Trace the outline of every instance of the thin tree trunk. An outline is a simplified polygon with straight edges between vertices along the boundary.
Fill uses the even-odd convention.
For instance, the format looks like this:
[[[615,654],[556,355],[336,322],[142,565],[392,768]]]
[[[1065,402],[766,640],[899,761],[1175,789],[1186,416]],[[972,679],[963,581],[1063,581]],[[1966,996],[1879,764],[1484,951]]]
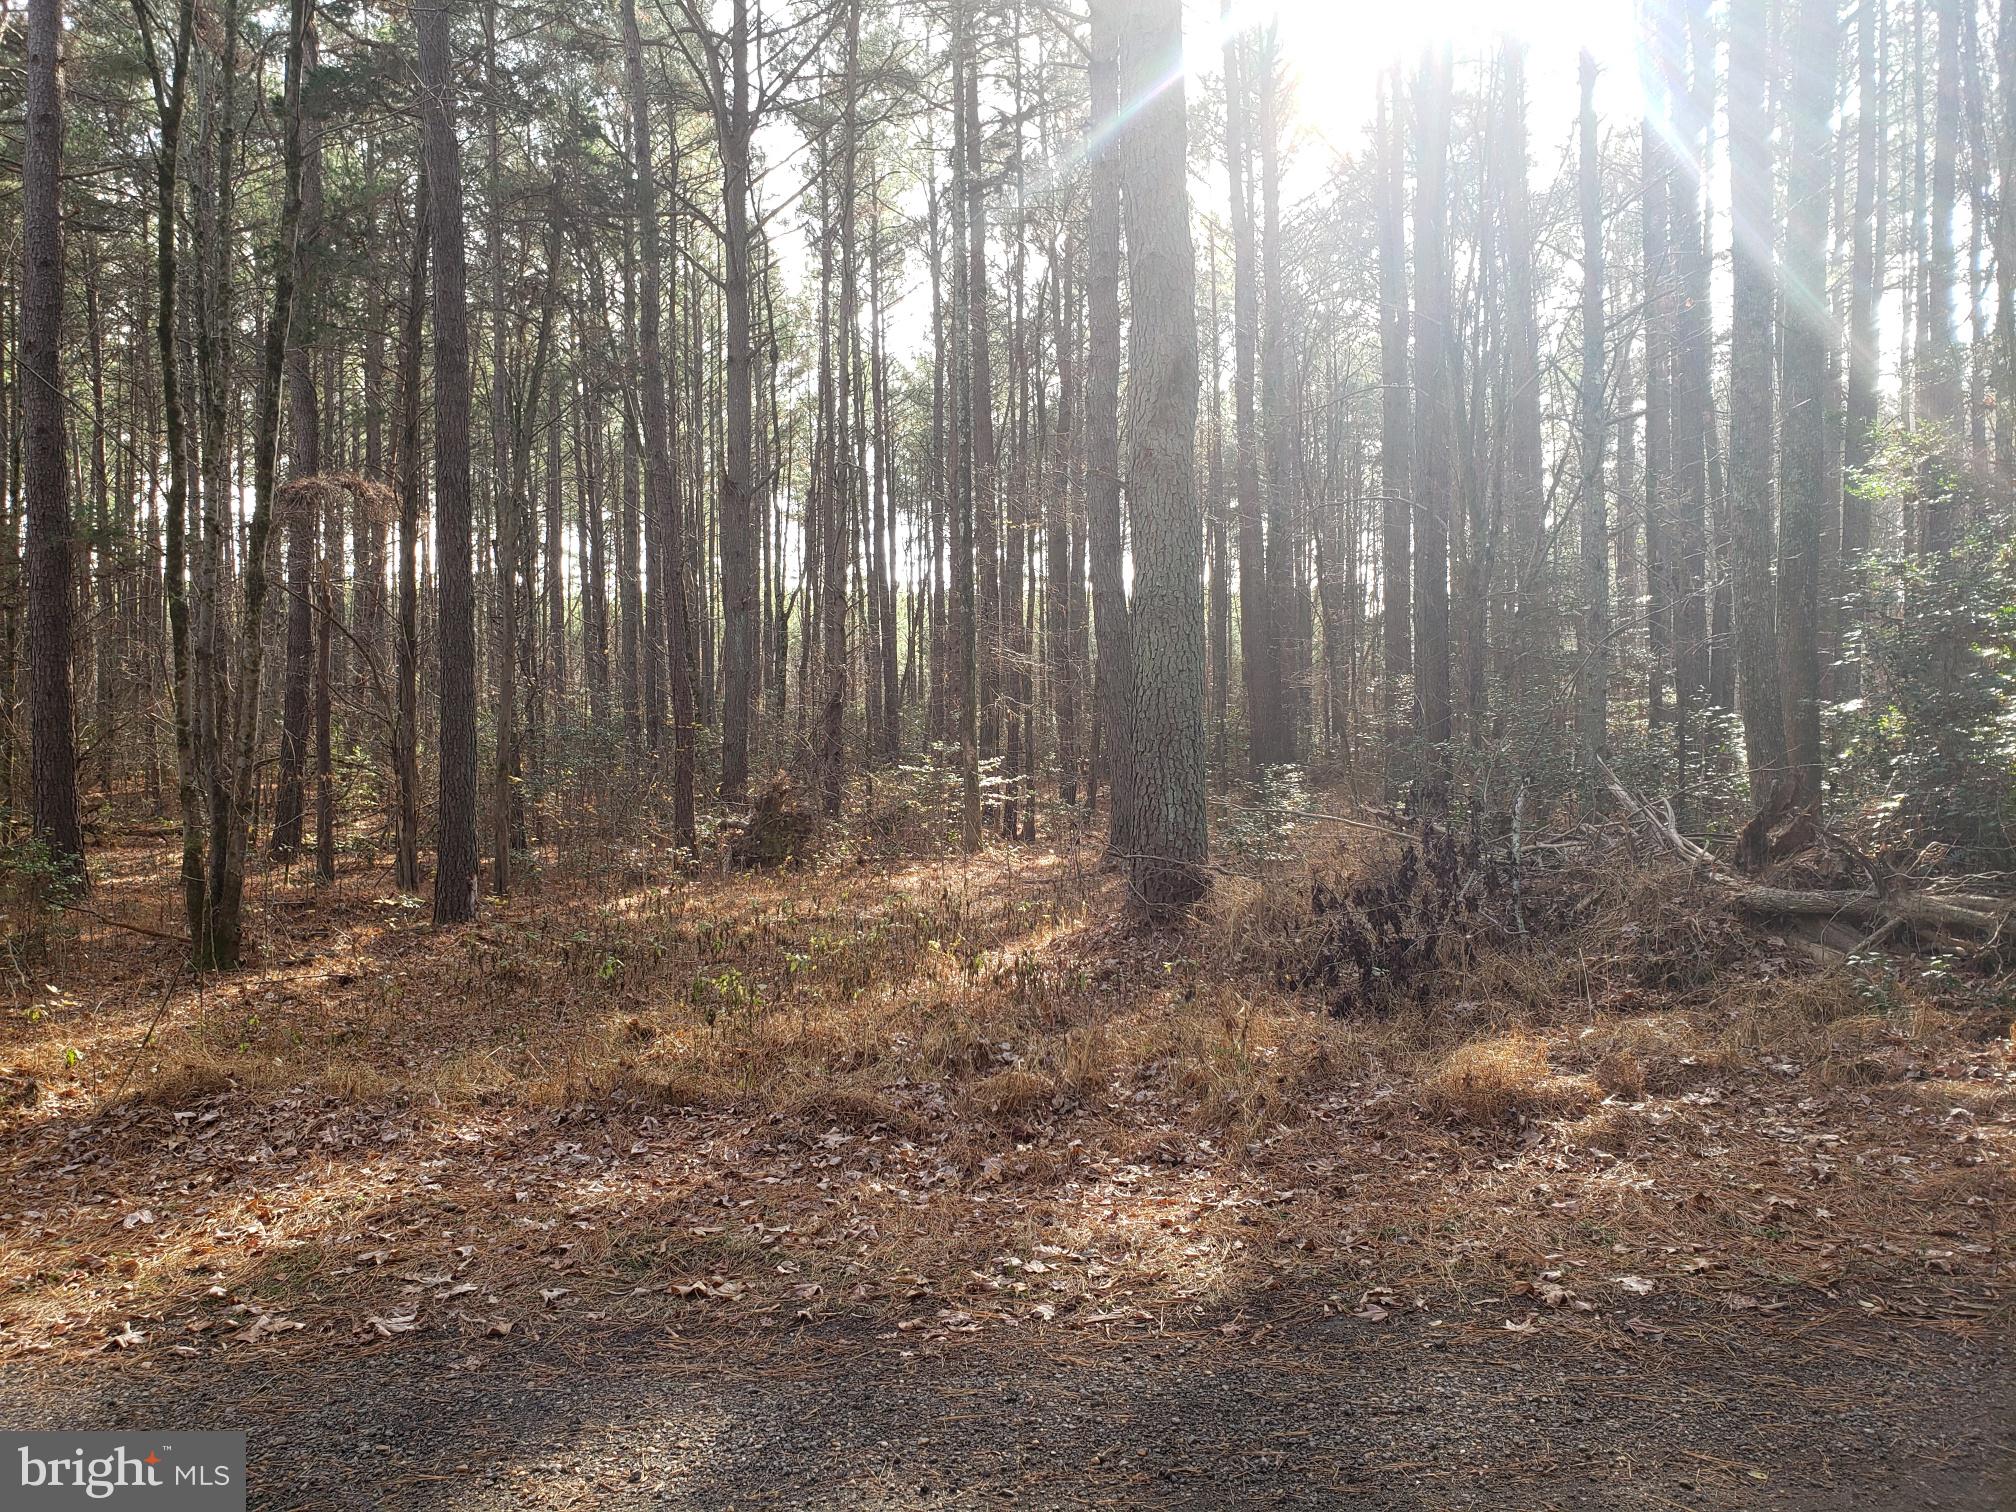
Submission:
[[[1265,465],[1265,617],[1270,668],[1263,676],[1269,701],[1269,760],[1280,764],[1298,759],[1298,720],[1290,691],[1299,683],[1300,612],[1307,604],[1297,585],[1293,495],[1297,437],[1289,390],[1289,319],[1291,298],[1282,248],[1278,36],[1272,27],[1261,33],[1254,60],[1262,74],[1258,87],[1262,273],[1265,293],[1260,360],[1260,406]]]
[[[168,609],[178,807],[182,833],[181,888],[192,944],[203,939],[205,916],[204,822],[197,737],[198,703],[192,664],[187,562],[190,455],[185,436],[182,365],[177,345],[179,300],[178,161],[189,61],[195,27],[194,0],[182,0],[174,33],[172,59],[164,70],[149,13],[136,6],[136,19],[154,92],[160,137],[156,153],[156,333],[167,444],[168,489],[164,528],[165,565],[163,585]],[[93,462],[102,480],[102,456]]]
[[[285,653],[280,762],[270,849],[276,859],[290,858],[301,849],[305,814],[304,785],[311,717],[314,571],[320,525],[318,513],[306,495],[294,496],[286,514],[286,559]],[[289,479],[298,484],[321,473],[321,420],[313,369],[313,348],[318,338],[319,284],[316,269],[322,218],[322,154],[313,122],[304,126],[299,282],[287,355]],[[303,47],[304,78],[319,67],[319,42],[312,5],[308,9]]]
[[[1445,807],[1449,796],[1452,716],[1449,593],[1449,530],[1456,503],[1453,375],[1449,372],[1452,338],[1446,229],[1448,214],[1447,172],[1451,106],[1451,59],[1446,46],[1432,49],[1424,61],[1416,93],[1417,173],[1414,244],[1417,285],[1414,337],[1419,418],[1416,434],[1416,489],[1414,579],[1415,650],[1421,736],[1427,747],[1423,802],[1432,811]]]
[[[685,600],[683,532],[670,460],[667,401],[660,338],[662,260],[651,143],[649,104],[634,0],[624,0],[623,21],[634,153],[633,214],[639,228],[641,268],[641,317],[639,329],[639,364],[643,371],[646,518],[660,521],[665,559],[655,564],[664,576],[665,616],[669,630],[666,664],[671,682],[674,756],[674,830],[679,843],[692,850],[697,846],[695,811],[694,705],[687,641],[688,614]]]
[[[1582,614],[1578,664],[1577,734],[1586,750],[1600,755],[1606,748],[1609,647],[1611,630],[1607,517],[1603,488],[1603,459],[1607,419],[1605,408],[1605,280],[1601,183],[1594,95],[1597,69],[1593,55],[1585,49],[1578,60],[1581,101],[1579,140],[1579,181],[1583,247],[1582,362],[1579,383],[1581,471],[1580,553]]]
[[[1243,31],[1228,29],[1224,52],[1226,103],[1225,143],[1234,248],[1234,410],[1235,444],[1234,486],[1237,499],[1240,649],[1248,729],[1249,759],[1256,770],[1278,760],[1276,730],[1280,702],[1279,661],[1270,650],[1272,618],[1265,558],[1264,515],[1255,396],[1260,326],[1257,258],[1249,178],[1248,103],[1244,64],[1246,43]],[[1230,0],[1221,0],[1221,14],[1230,15]]]
[[[1090,21],[1090,159],[1088,171],[1088,221],[1087,502],[1092,611],[1096,648],[1094,737],[1107,757],[1109,854],[1124,858],[1137,850],[1134,743],[1122,737],[1134,693],[1134,646],[1124,575],[1119,437],[1121,192],[1115,138],[1120,128],[1118,0],[1093,0]]]
[[[1920,474],[1923,551],[1930,556],[1950,551],[1958,536],[1958,503],[1955,490],[1960,454],[1958,428],[1961,422],[1961,372],[1953,312],[1956,253],[1954,235],[1960,81],[1960,0],[1933,0],[1936,29],[1936,70],[1930,205],[1929,256],[1924,307],[1928,323],[1921,346],[1925,366],[1919,377],[1919,423],[1929,430],[1929,444]]]
[[[398,618],[395,678],[396,704],[393,744],[396,793],[394,885],[407,894],[419,891],[418,839],[419,827],[418,711],[419,653],[417,551],[422,500],[421,447],[421,354],[431,213],[424,158],[416,178],[412,240],[408,258],[407,297],[402,319],[398,379],[401,411],[398,447]]]
[[[1381,687],[1387,750],[1386,775],[1389,797],[1398,789],[1399,757],[1411,730],[1409,686],[1413,676],[1412,603],[1412,396],[1409,376],[1405,196],[1406,135],[1401,71],[1396,63],[1382,78],[1378,104],[1378,254],[1379,258],[1381,423],[1380,453],[1381,591],[1383,677]]]
[[[1858,7],[1856,157],[1849,300],[1847,392],[1843,465],[1849,482],[1843,491],[1840,533],[1845,600],[1840,609],[1844,622],[1855,613],[1862,559],[1872,545],[1869,503],[1860,479],[1873,457],[1878,440],[1878,308],[1881,295],[1880,248],[1876,235],[1879,138],[1879,80],[1877,57],[1877,6],[1866,3]],[[1859,657],[1843,657],[1840,668],[1842,696],[1855,697],[1860,687]]]
[[[227,969],[238,965],[242,948],[242,902],[256,780],[272,518],[276,491],[280,401],[288,344],[295,325],[296,276],[302,259],[302,186],[305,128],[303,112],[304,55],[312,27],[312,0],[292,0],[286,61],[284,167],[281,213],[276,235],[274,307],[266,325],[254,437],[254,502],[243,551],[244,593],[239,637],[242,653],[231,739],[232,776],[224,797],[225,816],[220,826],[226,843],[212,853],[208,931],[196,940],[197,966]]]
[[[1774,322],[1777,288],[1774,266],[1774,175],[1765,100],[1770,55],[1769,0],[1735,0],[1730,13],[1729,114],[1733,281],[1730,351],[1730,512],[1736,669],[1747,766],[1753,797],[1763,802],[1784,762],[1784,722],[1779,700],[1773,578]]]

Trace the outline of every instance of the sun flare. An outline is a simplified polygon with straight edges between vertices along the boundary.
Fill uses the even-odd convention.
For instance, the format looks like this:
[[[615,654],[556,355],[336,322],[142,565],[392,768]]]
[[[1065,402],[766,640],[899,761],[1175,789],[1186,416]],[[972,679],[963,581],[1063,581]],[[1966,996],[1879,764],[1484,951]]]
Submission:
[[[1350,152],[1361,141],[1373,118],[1377,75],[1396,61],[1410,69],[1427,46],[1447,42],[1459,56],[1489,56],[1508,35],[1527,45],[1531,98],[1554,98],[1544,84],[1572,81],[1580,51],[1589,50],[1600,68],[1599,103],[1615,118],[1638,113],[1637,36],[1633,7],[1618,0],[1421,0],[1408,4],[1359,6],[1336,0],[1240,0],[1225,12],[1219,0],[1187,0],[1191,73],[1198,78],[1218,72],[1225,35],[1236,30],[1277,26],[1300,125],[1338,152]]]

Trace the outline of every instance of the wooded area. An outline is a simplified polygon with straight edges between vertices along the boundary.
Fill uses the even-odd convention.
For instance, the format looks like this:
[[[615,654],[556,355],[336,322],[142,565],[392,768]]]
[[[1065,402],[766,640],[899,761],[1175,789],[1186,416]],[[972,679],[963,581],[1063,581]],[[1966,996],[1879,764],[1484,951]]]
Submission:
[[[82,812],[93,796],[138,790],[183,825],[190,936],[203,963],[238,961],[247,856],[391,852],[404,887],[432,852],[437,922],[511,890],[515,860],[595,823],[611,792],[700,860],[759,774],[785,770],[836,819],[917,763],[958,772],[964,849],[1097,812],[1151,912],[1198,896],[1212,793],[1293,766],[1436,813],[1598,793],[1591,758],[1613,753],[1697,828],[1903,802],[1910,834],[2007,860],[2009,756],[1994,618],[2009,526],[2011,304],[1996,278],[2014,43],[1993,15],[1933,0],[1903,8],[1674,2],[1646,14],[1635,119],[1598,112],[1596,57],[1582,58],[1580,104],[1531,102],[1523,43],[1458,59],[1447,43],[1379,75],[1370,134],[1342,148],[1297,117],[1277,25],[1227,28],[1214,88],[1127,90],[1180,55],[1180,17],[1124,6],[1085,25],[1040,6],[884,10],[862,4],[622,14],[611,31],[540,11],[414,12],[81,7],[66,48],[87,93],[64,111],[53,49],[27,51],[17,362],[9,370],[8,501],[18,550],[3,669],[16,728],[6,779],[55,868],[84,878]],[[2001,792],[1940,793],[1967,770]]]
[[[1166,1331],[1295,1350],[1294,1314],[1413,1329],[1487,1294],[1494,1350],[1542,1323],[1643,1348],[1721,1311],[1788,1308],[1784,1374],[1813,1378],[1795,1318],[1944,1319],[1928,1406],[1988,1410],[1977,1329],[2006,1306],[2016,956],[2016,0],[1589,0],[1388,15],[1322,0],[631,0],[594,12],[532,0],[30,0],[1,14],[0,882],[11,1012],[0,1060],[8,1196],[0,1385],[36,1397],[35,1354],[178,1350],[207,1360],[436,1331],[461,1341],[629,1337],[710,1305],[722,1338],[889,1327],[901,1347],[993,1327]],[[346,1184],[364,1126],[470,1237],[441,1263]],[[1189,1244],[1102,1251],[1096,1222],[1141,1200]],[[1957,1411],[1908,1430],[1983,1473],[2011,1461]],[[1794,1199],[1770,1129],[1805,1127],[1832,1194]],[[504,1242],[528,1187],[586,1250]],[[750,1236],[693,1204],[761,1180]],[[1656,1475],[1589,1505],[1669,1505]],[[1496,1504],[1582,1504],[1545,1479]],[[373,1252],[424,1279],[379,1297]],[[1633,1283],[1614,1318],[1585,1264]],[[183,1315],[191,1275],[232,1315]],[[267,1464],[298,1501],[344,1494]],[[580,1171],[537,1152],[574,1124]],[[1210,1505],[1265,1499],[1216,1470]],[[1743,1476],[1686,1488],[1742,1506]]]

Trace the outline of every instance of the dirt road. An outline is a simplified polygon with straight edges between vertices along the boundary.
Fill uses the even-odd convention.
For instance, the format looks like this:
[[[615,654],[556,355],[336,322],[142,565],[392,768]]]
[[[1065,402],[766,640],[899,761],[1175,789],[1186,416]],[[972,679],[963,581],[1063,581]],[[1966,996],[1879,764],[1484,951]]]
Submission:
[[[929,1342],[844,1333],[760,1343],[639,1333],[593,1339],[400,1341],[339,1358],[320,1350],[76,1365],[17,1358],[0,1367],[0,1420],[18,1427],[240,1427],[250,1430],[252,1505],[262,1508],[629,1508],[761,1506],[1351,1506],[1357,1508],[2003,1509],[2016,1504],[2016,1377],[2005,1331],[1817,1314],[1735,1320],[1671,1313],[1620,1325],[1542,1316],[1523,1333],[1488,1309],[1466,1316],[1403,1315],[1382,1323],[1308,1317],[1255,1332],[1115,1339],[1063,1331]]]

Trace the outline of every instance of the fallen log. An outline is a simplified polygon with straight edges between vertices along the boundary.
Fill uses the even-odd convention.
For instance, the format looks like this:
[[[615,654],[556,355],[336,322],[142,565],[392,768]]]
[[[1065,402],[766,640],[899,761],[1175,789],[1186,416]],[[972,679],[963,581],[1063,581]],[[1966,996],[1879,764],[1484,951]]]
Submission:
[[[1758,885],[1736,887],[1733,898],[1744,911],[1769,916],[1822,917],[1843,919],[1873,925],[1887,922],[1992,934],[2016,914],[2016,899],[2003,899],[1973,894],[1946,894],[1925,890],[1884,894],[1869,890],[1804,890]]]
[[[1739,911],[1765,918],[1850,922],[1875,929],[1865,945],[1904,927],[1995,938],[2016,919],[2016,897],[1974,892],[1944,891],[1929,887],[1906,890],[1891,880],[1883,886],[1858,889],[1798,889],[1751,883],[1728,872],[1706,848],[1680,833],[1670,814],[1628,791],[1602,757],[1592,757],[1609,790],[1622,808],[1663,848],[1691,865],[1726,892]]]

